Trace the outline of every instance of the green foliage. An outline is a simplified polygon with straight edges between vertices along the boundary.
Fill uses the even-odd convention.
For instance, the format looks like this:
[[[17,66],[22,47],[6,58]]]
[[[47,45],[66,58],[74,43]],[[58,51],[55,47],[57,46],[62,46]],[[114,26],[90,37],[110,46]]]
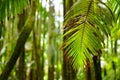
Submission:
[[[111,21],[108,23],[107,24],[109,18],[111,19],[115,18],[114,17],[111,11],[108,6],[104,3],[98,0],[81,0],[77,2],[73,6],[68,12],[65,17],[65,21],[64,25],[65,25],[64,29],[65,33],[64,32],[65,42],[64,41],[65,54],[63,55],[67,55],[69,57],[73,57],[73,59],[71,63],[73,63],[73,66],[76,68],[86,63],[86,58],[88,58],[91,62],[92,60],[92,56],[95,55],[101,55],[98,53],[103,53],[101,52],[103,41],[103,34],[106,34],[106,37],[110,32],[110,31],[108,27],[109,26],[111,25]],[[111,15],[107,16],[109,12],[109,14]]]
[[[108,3],[111,9],[115,16],[115,21],[113,23],[113,27],[111,31],[111,35],[114,40],[119,39],[120,37],[120,26],[119,28],[120,24],[120,1],[118,0],[110,0],[109,3]]]
[[[13,16],[21,12],[25,7],[26,6],[28,5],[29,1],[30,0],[1,0],[0,3],[0,20],[2,20],[6,18],[6,16],[10,16],[12,13]]]

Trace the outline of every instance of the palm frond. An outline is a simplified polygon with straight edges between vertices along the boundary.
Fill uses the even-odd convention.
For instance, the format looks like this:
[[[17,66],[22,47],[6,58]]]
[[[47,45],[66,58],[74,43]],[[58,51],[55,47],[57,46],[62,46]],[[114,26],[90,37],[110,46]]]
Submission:
[[[68,55],[69,59],[70,57],[74,57],[73,58],[72,62],[74,67],[78,67],[84,64],[87,57],[91,62],[92,60],[92,56],[95,55],[99,55],[98,52],[99,51],[102,49],[103,36],[101,35],[106,34],[107,36],[109,32],[110,32],[107,26],[111,24],[108,24],[105,18],[106,18],[107,13],[110,13],[110,16],[107,17],[111,18],[113,17],[110,10],[105,6],[105,8],[100,6],[100,4],[103,5],[99,0],[80,0],[74,5],[73,6],[68,12],[65,17],[65,21],[64,26],[65,24],[64,31],[64,47],[65,51],[64,55]],[[107,10],[107,12],[103,12],[106,10]]]

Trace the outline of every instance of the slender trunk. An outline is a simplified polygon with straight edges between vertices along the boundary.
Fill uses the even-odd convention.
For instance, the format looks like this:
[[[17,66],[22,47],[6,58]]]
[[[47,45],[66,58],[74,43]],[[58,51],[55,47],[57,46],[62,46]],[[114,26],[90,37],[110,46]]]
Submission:
[[[42,54],[44,54],[42,50],[41,43],[41,33],[42,29],[41,31],[42,27],[41,29],[42,23],[42,18],[40,18],[39,20],[38,18],[37,25],[37,45],[40,59],[40,63],[39,61],[40,65],[40,77],[39,75],[40,79],[41,80],[45,79],[44,78],[44,60],[43,62],[44,58],[44,55]],[[38,14],[37,18],[39,16]],[[41,4],[42,4],[42,3],[41,2]],[[40,13],[40,15],[41,15],[41,14]]]
[[[49,0],[49,7],[50,5],[49,10],[50,10],[49,13],[49,20],[52,20],[49,22],[49,26],[48,31],[49,35],[48,48],[48,53],[49,51],[48,56],[49,56],[48,63],[49,61],[48,70],[48,80],[54,80],[55,74],[54,76],[55,67],[54,69],[55,61],[55,43],[56,43],[54,34],[56,33],[54,33],[55,27],[55,21],[53,13],[55,13],[55,11],[53,1]]]
[[[44,68],[44,61],[45,63],[44,58],[45,46],[45,40],[44,42],[45,38],[45,33],[43,33],[43,42],[41,52],[41,75],[42,79],[40,80],[44,80],[44,73],[45,75]],[[45,31],[44,29],[43,31]]]
[[[10,16],[8,19],[7,17],[6,24],[7,24],[6,27],[6,39],[7,47],[6,54],[7,52],[6,59],[6,63],[8,61],[11,55],[11,23],[12,25],[11,21],[12,19]]]
[[[104,77],[108,76],[107,75],[107,72],[106,67],[103,69]]]
[[[12,54],[11,55],[12,49],[12,33],[11,35],[12,30],[11,32],[12,28],[11,30],[13,24],[12,21],[12,16],[10,14],[10,17],[7,17],[6,24],[6,45],[7,43],[6,50],[6,57],[5,64],[8,62]],[[13,78],[13,73],[10,74],[11,78]]]
[[[2,45],[2,38],[1,40],[2,32],[2,24],[0,20],[0,52],[1,54]],[[0,56],[0,62],[1,60],[1,55]]]
[[[101,68],[100,64],[101,66],[100,61],[100,56],[93,56],[94,69],[95,73],[95,80],[102,80],[101,69]]]
[[[35,64],[34,62],[31,66],[29,75],[28,76],[28,80],[34,80],[35,79],[36,80],[36,75],[35,71],[36,73],[35,68]],[[34,53],[32,49],[31,61],[31,62],[35,60],[34,55]]]
[[[60,65],[62,61],[61,59],[62,55],[61,56],[62,52],[63,51],[59,50],[59,46],[60,46],[62,42],[61,43],[62,39],[60,39],[60,42],[57,42],[57,55],[56,66],[57,64],[56,73],[56,80],[59,80],[61,75],[62,75],[61,72],[62,72],[60,68]],[[58,22],[59,25],[57,29],[59,30],[58,34],[56,35],[61,35],[60,31],[60,27],[61,25],[60,24],[62,23]],[[57,36],[56,38],[56,42],[58,40]],[[60,14],[60,11],[59,12]],[[59,16],[60,18],[60,15]]]
[[[21,50],[21,54],[19,58],[18,57],[17,66],[17,72],[18,80],[25,80],[26,78],[25,64],[25,51],[24,46]],[[18,30],[19,34],[22,29],[24,25],[26,20],[26,15],[27,17],[26,12],[27,11],[23,10],[23,13],[18,16],[19,17],[18,28]]]
[[[42,51],[41,56],[41,72],[42,70],[41,74],[43,75],[41,75],[44,79],[44,73],[45,75],[44,68],[45,66],[44,65],[45,59],[44,58],[45,46],[45,28],[43,28],[43,41],[42,39],[43,44],[41,44],[42,46],[41,53]],[[45,22],[46,19],[44,17],[43,23],[42,21],[43,25],[46,25]]]
[[[35,61],[35,66],[36,66],[35,70],[36,74],[35,72],[36,76],[36,79],[34,80],[40,80],[41,79],[40,76],[40,56],[38,51],[38,47],[37,44],[38,46],[37,42],[36,38],[37,39],[36,33],[34,32],[36,32],[34,28],[33,33],[33,49]]]
[[[112,67],[114,71],[114,80],[116,80],[116,65],[114,61],[112,61]]]
[[[2,54],[1,51],[3,47],[3,42],[2,33],[2,29],[4,26],[3,21],[0,21],[0,54]],[[0,55],[0,60],[1,62],[2,55]]]
[[[41,49],[39,50],[41,51],[40,56],[40,76],[41,80],[44,80],[44,57],[45,45],[44,41],[45,37],[44,33],[43,35],[43,45]]]
[[[3,46],[3,42],[2,35],[2,29],[4,26],[3,21],[0,21],[0,53]],[[0,54],[0,56],[1,56],[1,55]],[[1,59],[1,58],[0,57],[0,59]]]
[[[21,51],[21,54],[19,58],[18,59],[17,68],[17,72],[18,80],[26,80],[26,76],[25,65],[25,59],[24,61],[25,57],[25,52],[24,47]]]
[[[85,76],[86,80],[92,80],[91,69],[91,64],[89,60],[87,59],[86,60],[87,65],[86,63],[85,67]]]
[[[32,56],[31,54],[32,58],[31,56],[31,61],[35,61],[34,62],[31,67],[29,76],[29,80],[41,80],[40,73],[41,73],[40,66],[40,56],[38,50],[39,48],[38,47],[37,38],[40,38],[36,36],[38,35],[37,34],[36,26],[33,30],[33,41],[32,45],[33,43],[32,47],[33,45],[32,50]]]
[[[49,66],[48,71],[48,80],[54,80],[54,64],[51,65],[53,66]]]

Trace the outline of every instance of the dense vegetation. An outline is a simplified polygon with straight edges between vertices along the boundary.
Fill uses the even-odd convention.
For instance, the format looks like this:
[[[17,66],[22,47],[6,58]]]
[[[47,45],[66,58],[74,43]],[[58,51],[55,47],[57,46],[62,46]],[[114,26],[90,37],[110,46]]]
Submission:
[[[120,62],[120,39],[119,41],[120,35],[120,0],[1,0],[0,3],[0,80],[120,80]]]

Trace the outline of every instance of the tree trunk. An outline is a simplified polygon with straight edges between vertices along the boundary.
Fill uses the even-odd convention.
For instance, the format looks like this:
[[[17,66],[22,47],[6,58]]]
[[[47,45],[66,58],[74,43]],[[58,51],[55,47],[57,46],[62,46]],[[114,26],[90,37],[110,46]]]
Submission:
[[[48,80],[54,80],[54,64],[51,65],[53,66],[49,66],[48,71]]]
[[[38,48],[37,44],[38,46],[37,41],[37,37],[35,31],[36,33],[35,27],[33,30],[33,53],[35,64],[35,68],[34,69],[35,73],[34,71],[36,78],[35,80],[40,80],[41,79],[40,76],[40,53],[38,52]],[[33,80],[34,80],[34,79],[33,78]]]
[[[3,46],[3,39],[2,39],[2,28],[4,27],[3,21],[0,21],[0,53]],[[1,59],[1,57],[0,58]],[[1,56],[1,55],[0,55]]]
[[[35,65],[35,61],[31,66],[30,68],[30,72],[28,78],[28,80],[35,80],[33,79],[37,80],[36,77]],[[32,49],[31,61],[31,62],[35,60],[35,56],[33,55],[35,55]]]
[[[54,34],[56,33],[54,33],[55,29],[55,21],[53,13],[54,14],[55,13],[53,1],[49,0],[49,7],[50,5],[49,10],[49,20],[52,20],[49,22],[48,35],[49,33],[49,37],[48,41],[49,39],[48,44],[48,58],[49,56],[48,60],[48,64],[49,62],[48,67],[48,80],[54,80],[55,74],[54,76],[55,67],[54,69],[55,61],[55,43],[56,45],[55,36]]]
[[[42,39],[43,44],[41,44],[42,46],[41,50],[41,54],[40,59],[41,57],[40,61],[41,59],[41,75],[42,73],[41,77],[43,78],[42,80],[44,80],[44,75],[45,74],[44,69],[44,62],[45,62],[44,58],[45,46],[45,28],[43,28],[43,30],[41,32],[43,31],[43,41]],[[43,25],[45,25],[45,19],[42,21]]]
[[[40,18],[39,20],[38,18],[37,25],[37,44],[40,60],[39,58],[40,62],[39,61],[40,65],[40,77],[39,75],[40,79],[41,80],[45,79],[44,78],[44,54],[43,56],[44,52],[42,51],[41,42],[41,33],[42,29],[41,31],[42,27],[41,29],[42,23],[42,18]],[[41,2],[41,4],[42,4],[42,3]],[[41,14],[40,13],[40,15],[41,15]],[[39,15],[38,14],[38,16],[39,16]]]
[[[17,72],[18,80],[25,80],[26,78],[25,64],[25,51],[24,46],[21,51],[21,54],[18,59],[17,64]],[[18,19],[19,17],[18,28],[18,33],[19,31],[19,34],[22,29],[25,23],[27,14],[25,10],[24,9],[22,14],[19,14]]]
[[[92,80],[91,69],[91,64],[89,60],[87,59],[86,59],[85,72],[85,76],[86,80]]]
[[[100,61],[100,56],[93,56],[94,69],[95,73],[95,80],[102,80],[101,69],[101,68],[100,64],[101,66]]]
[[[12,36],[11,32],[12,34],[11,27],[13,27],[13,24],[12,19],[13,19],[11,15],[8,17],[7,16],[7,20],[5,22],[6,26],[5,24],[6,28],[6,32],[5,35],[6,33],[5,39],[6,37],[6,45],[7,43],[6,50],[6,57],[5,64],[8,62],[12,54],[11,55],[12,49]],[[13,78],[13,73],[10,74],[11,78]]]
[[[6,62],[10,59],[11,53],[11,42],[12,44],[11,35],[11,23],[12,25],[11,19],[12,21],[11,15],[8,19],[7,17],[6,24],[7,24],[6,27],[6,41],[7,45],[6,54],[7,52],[6,58]]]
[[[17,72],[18,80],[26,80],[26,76],[25,65],[25,59],[24,61],[25,57],[25,52],[24,47],[21,51],[21,54],[19,58],[18,59]]]
[[[2,39],[1,41],[2,33],[2,26],[3,24],[1,20],[0,23],[0,52],[2,48]]]
[[[1,51],[3,47],[3,42],[2,33],[2,29],[4,26],[3,21],[0,21],[0,62],[2,60],[1,57],[2,59]]]

